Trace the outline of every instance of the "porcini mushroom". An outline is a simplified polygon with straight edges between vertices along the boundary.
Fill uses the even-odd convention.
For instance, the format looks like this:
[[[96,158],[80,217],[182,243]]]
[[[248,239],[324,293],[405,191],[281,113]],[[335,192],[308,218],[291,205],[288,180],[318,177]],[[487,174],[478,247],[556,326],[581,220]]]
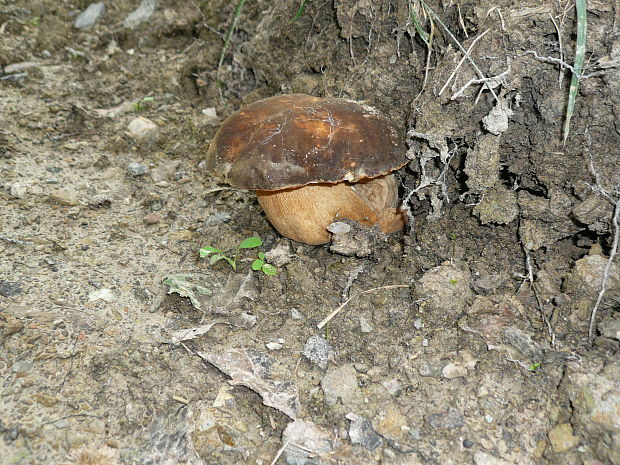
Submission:
[[[391,172],[407,163],[406,151],[398,131],[388,120],[371,107],[345,99],[315,97],[299,94],[288,94],[257,101],[243,108],[226,119],[215,134],[207,154],[207,170],[236,188],[256,191],[257,197],[268,218],[280,234],[299,242],[310,244],[322,244],[330,241],[328,225],[339,218],[347,218],[367,226],[378,225],[385,234],[400,230],[405,225],[405,215],[398,208],[398,195],[396,182]]]

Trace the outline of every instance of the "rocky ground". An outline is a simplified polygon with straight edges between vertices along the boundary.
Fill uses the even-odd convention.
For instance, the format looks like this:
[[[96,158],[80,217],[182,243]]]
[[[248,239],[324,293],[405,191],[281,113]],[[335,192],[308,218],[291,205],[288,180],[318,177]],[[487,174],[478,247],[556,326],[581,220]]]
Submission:
[[[561,142],[570,71],[556,60],[573,63],[576,25],[573,1],[503,1],[422,2],[310,1],[182,2],[159,0],[105,2],[88,10],[89,1],[0,1],[0,434],[0,463],[5,464],[528,464],[620,465],[620,271],[612,258],[618,243],[619,190],[620,10],[608,2],[589,2],[585,70],[567,143]],[[412,161],[397,174],[411,219],[405,232],[374,238],[368,257],[340,255],[327,246],[307,246],[281,237],[266,220],[252,193],[230,189],[205,173],[204,155],[220,122],[235,110],[262,97],[291,92],[355,99],[377,107],[400,127]],[[224,260],[212,265],[198,254],[205,244],[228,251],[252,235],[262,238],[262,246],[241,251],[235,273]],[[442,27],[444,23],[468,50],[493,90],[487,88]],[[251,269],[250,264],[262,250],[278,272],[274,277]],[[316,326],[339,306],[342,310],[320,329]],[[589,343],[589,319],[595,307],[598,313]]]

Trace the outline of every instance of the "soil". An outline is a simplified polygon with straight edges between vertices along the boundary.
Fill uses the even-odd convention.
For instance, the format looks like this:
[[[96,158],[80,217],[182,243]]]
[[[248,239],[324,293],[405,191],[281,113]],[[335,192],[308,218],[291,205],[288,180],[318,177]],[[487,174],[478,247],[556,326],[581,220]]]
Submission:
[[[106,10],[93,26],[79,29],[73,23],[88,1],[0,0],[0,371],[0,463],[5,464],[531,464],[620,464],[620,273],[612,258],[617,246],[620,173],[620,10],[610,2],[588,2],[586,62],[566,143],[562,140],[571,71],[557,62],[573,63],[576,33],[575,3],[562,0],[429,2],[427,10],[418,2],[247,0],[236,15],[237,1],[211,0],[206,2],[144,1],[155,11],[129,23],[138,1],[106,2]],[[231,189],[205,172],[204,155],[221,120],[244,105],[268,96],[292,92],[359,100],[380,110],[401,128],[411,162],[397,173],[410,222],[405,231],[385,237],[372,232],[361,257],[334,247],[301,245],[280,236],[263,215],[253,193]],[[251,235],[263,238],[260,248],[240,251],[235,273],[224,259],[212,265],[197,252],[206,244],[229,252]],[[275,277],[250,268],[260,250],[278,268]],[[489,89],[442,26],[448,28],[488,79]],[[339,306],[341,310],[320,330],[316,325]],[[589,317],[596,306],[597,316],[589,344]],[[425,43],[411,17],[433,38]]]

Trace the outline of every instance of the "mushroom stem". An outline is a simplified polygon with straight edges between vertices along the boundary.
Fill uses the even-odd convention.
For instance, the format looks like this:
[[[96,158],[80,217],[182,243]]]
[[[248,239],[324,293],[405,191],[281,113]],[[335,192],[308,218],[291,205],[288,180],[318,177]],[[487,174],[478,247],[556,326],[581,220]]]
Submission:
[[[393,175],[387,175],[355,183],[340,182],[333,184],[311,184],[300,187],[271,191],[257,191],[257,197],[268,218],[281,235],[299,242],[315,245],[329,243],[330,235],[326,228],[337,218],[345,218],[356,221],[366,226],[378,225],[385,234],[401,230],[405,223],[405,215],[397,209],[398,200],[396,183]]]

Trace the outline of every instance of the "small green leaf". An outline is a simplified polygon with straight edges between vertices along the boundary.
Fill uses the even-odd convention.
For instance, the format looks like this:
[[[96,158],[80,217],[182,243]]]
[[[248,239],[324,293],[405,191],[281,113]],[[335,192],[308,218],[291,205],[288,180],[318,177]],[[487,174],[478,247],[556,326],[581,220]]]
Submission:
[[[265,253],[263,252],[259,252],[258,254],[258,258],[262,260],[266,259],[265,258]]]
[[[265,263],[262,267],[262,269],[263,273],[269,276],[274,276],[277,274],[277,270],[275,266],[271,265],[272,264]]]
[[[214,253],[221,253],[223,252],[219,249],[209,246],[203,246],[199,251],[200,257],[203,258],[207,257],[209,254]]]
[[[537,363],[533,363],[529,368],[528,366],[528,370],[534,372],[538,370],[541,366],[541,363],[539,362],[535,362]]]
[[[244,239],[240,244],[239,243],[238,249],[245,249],[259,247],[263,243],[260,237],[256,237],[255,236]]]
[[[257,271],[261,269],[264,265],[264,261],[260,259],[255,259],[257,260],[254,260],[251,266],[252,268],[252,270]]]
[[[212,265],[218,261],[222,259],[227,258],[223,255],[218,253],[219,254],[212,255],[210,258],[209,263]]]

